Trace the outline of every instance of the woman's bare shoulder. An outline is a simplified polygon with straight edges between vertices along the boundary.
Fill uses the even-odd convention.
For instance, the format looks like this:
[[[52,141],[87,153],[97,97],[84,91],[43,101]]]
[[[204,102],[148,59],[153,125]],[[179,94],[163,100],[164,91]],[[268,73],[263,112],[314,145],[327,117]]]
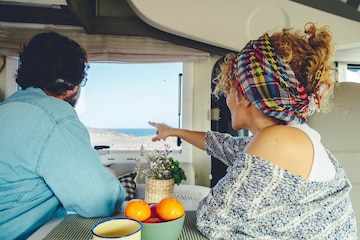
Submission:
[[[245,149],[245,152],[259,157],[275,164],[297,175],[306,177],[312,166],[313,154],[313,147],[310,139],[302,130],[289,126],[278,125],[265,128],[257,133]]]
[[[262,147],[276,147],[280,144],[286,145],[295,143],[299,141],[299,139],[305,138],[307,139],[308,138],[306,134],[302,131],[296,128],[288,126],[280,125],[273,125],[275,126],[268,127],[261,130],[257,133],[255,134],[251,143],[251,145]]]

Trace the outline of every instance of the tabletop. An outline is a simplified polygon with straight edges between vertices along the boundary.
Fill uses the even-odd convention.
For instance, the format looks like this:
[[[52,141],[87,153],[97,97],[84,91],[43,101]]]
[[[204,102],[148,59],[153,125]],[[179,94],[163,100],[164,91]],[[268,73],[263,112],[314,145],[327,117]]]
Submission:
[[[66,216],[60,216],[54,219],[46,224],[31,236],[28,240],[36,240],[40,239],[51,240],[59,240],[63,239],[70,240],[78,240],[91,239],[91,227],[96,223],[103,220],[110,218],[111,217],[89,218],[85,218],[80,216],[76,214],[70,214]],[[207,239],[197,230],[196,225],[196,210],[198,205],[198,201],[194,200],[182,200],[186,211],[184,226],[180,236],[178,240],[200,240]],[[123,217],[123,213],[120,213],[112,217]]]
[[[72,240],[78,240],[91,239],[92,236],[91,231],[92,226],[98,222],[109,218],[84,218],[76,214],[69,215],[46,236],[43,240],[57,240],[61,239]],[[196,211],[186,211],[185,219],[183,228],[178,240],[206,240],[207,238],[202,235],[196,228]],[[124,217],[123,212],[113,217]]]

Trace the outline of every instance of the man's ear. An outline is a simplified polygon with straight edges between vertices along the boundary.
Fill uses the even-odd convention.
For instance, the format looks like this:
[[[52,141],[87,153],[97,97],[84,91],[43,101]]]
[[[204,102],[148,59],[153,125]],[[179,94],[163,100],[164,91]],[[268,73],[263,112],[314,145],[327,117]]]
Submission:
[[[73,89],[64,91],[61,95],[55,96],[53,96],[62,100],[66,100],[74,96],[74,95],[77,91],[79,87],[80,86],[75,86]],[[49,95],[48,92],[47,94]]]

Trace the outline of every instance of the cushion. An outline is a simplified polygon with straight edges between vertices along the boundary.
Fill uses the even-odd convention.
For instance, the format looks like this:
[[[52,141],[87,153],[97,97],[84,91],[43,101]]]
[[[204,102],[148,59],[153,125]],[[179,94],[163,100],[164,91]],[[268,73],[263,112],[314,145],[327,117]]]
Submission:
[[[137,173],[135,172],[131,172],[120,176],[118,178],[120,182],[123,186],[126,192],[126,199],[127,201],[135,198],[136,188],[136,184],[135,180]]]

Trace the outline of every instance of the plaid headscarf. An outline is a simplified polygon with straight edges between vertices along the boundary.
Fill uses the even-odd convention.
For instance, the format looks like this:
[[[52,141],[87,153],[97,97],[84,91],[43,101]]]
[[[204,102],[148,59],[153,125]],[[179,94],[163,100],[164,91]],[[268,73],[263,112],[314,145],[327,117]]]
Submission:
[[[309,107],[309,98],[307,93],[300,81],[296,78],[294,73],[288,64],[283,63],[276,55],[270,43],[269,37],[266,33],[258,39],[249,41],[242,51],[235,57],[233,64],[233,73],[235,78],[238,82],[238,86],[240,93],[244,95],[249,101],[265,114],[288,123],[304,123],[307,117],[310,112]]]

